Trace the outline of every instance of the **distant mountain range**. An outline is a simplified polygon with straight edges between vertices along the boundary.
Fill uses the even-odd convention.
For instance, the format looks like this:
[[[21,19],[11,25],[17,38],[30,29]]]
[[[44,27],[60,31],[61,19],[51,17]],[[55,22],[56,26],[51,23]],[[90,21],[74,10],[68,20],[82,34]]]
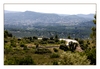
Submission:
[[[5,10],[4,13],[4,22],[5,24],[20,25],[29,25],[33,24],[37,25],[35,24],[40,25],[45,25],[43,26],[48,25],[54,25],[54,24],[58,25],[56,24],[61,25],[68,25],[66,26],[75,25],[80,25],[80,23],[89,22],[93,20],[94,18],[94,14],[90,14],[86,15],[82,14],[73,15],[69,15],[65,14],[66,15],[62,14],[64,15],[58,14],[44,13],[30,11],[20,12],[9,11]]]
[[[74,38],[89,38],[89,36],[91,32],[91,29],[94,25],[95,26],[93,22],[94,18],[94,14],[86,14],[88,15],[83,14],[71,15],[65,14],[61,14],[45,13],[38,12],[28,11],[23,12],[9,11],[4,11],[4,29],[10,31],[14,36],[19,37],[35,36],[42,37],[49,37],[53,36],[57,34],[60,38],[65,38],[69,35]]]

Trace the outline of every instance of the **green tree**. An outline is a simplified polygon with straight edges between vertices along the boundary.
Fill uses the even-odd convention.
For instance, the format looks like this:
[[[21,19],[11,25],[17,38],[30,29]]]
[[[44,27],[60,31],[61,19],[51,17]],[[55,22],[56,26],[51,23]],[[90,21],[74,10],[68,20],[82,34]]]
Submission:
[[[96,15],[94,16],[95,20],[93,20],[94,24],[96,24]]]
[[[4,38],[7,38],[8,34],[8,31],[4,31]]]
[[[38,38],[39,37],[33,36],[33,40],[37,40]]]
[[[96,27],[93,27],[92,30],[92,32],[90,36],[95,42],[96,40]],[[95,20],[93,20],[93,21],[96,26],[96,15],[94,16]]]
[[[58,35],[55,35],[55,42],[58,42],[59,40]]]
[[[96,27],[94,27],[93,26],[92,31],[91,35],[90,35],[92,39],[92,43],[93,47],[90,49],[86,50],[86,54],[88,58],[91,62],[91,64],[96,65]],[[94,16],[95,20],[93,20],[93,21],[96,26],[96,15]]]
[[[86,52],[87,58],[92,62],[90,64],[96,65],[96,48],[92,48],[91,50],[87,50]]]
[[[54,39],[51,35],[50,40],[54,40]]]
[[[12,34],[10,33],[6,30],[4,32],[4,38],[11,37],[12,37]]]
[[[47,38],[42,38],[43,41],[47,41],[49,39]]]
[[[66,38],[71,39],[70,35]]]

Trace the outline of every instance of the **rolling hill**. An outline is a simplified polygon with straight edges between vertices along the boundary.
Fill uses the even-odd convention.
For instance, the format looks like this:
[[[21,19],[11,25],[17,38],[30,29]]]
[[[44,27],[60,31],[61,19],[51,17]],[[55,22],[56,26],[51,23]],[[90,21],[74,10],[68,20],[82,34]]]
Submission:
[[[91,28],[96,25],[93,24],[94,14],[87,14],[89,15],[82,14],[72,15],[64,14],[66,15],[62,14],[64,15],[49,13],[34,12],[32,11],[19,12],[15,12],[9,11],[9,13],[7,13],[7,10],[5,10],[4,15],[4,29],[7,30],[8,30],[16,36],[18,37],[31,36],[48,37],[52,36],[56,34],[63,38],[68,36],[69,34],[72,37],[87,38],[88,38],[90,33],[91,33]]]
[[[27,25],[34,24],[49,25],[54,24],[67,25],[67,26],[70,25],[77,25],[81,23],[82,22],[87,22],[93,20],[94,15],[92,13],[90,18],[90,14],[88,15],[82,15],[84,14],[77,15],[73,15],[61,16],[57,14],[44,13],[36,12],[28,11],[24,11],[26,12],[18,12],[4,13],[4,18],[5,24],[14,24],[14,25],[18,24],[22,24],[22,25],[26,24]]]

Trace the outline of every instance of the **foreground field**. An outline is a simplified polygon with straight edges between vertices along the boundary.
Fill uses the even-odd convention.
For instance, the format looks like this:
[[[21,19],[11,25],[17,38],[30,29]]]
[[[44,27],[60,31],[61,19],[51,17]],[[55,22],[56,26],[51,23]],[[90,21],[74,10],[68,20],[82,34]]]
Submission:
[[[31,37],[17,38],[13,36],[9,33],[6,31],[5,30],[4,46],[4,65],[95,65],[96,63],[96,50],[95,45],[92,40],[79,40],[78,38],[78,41],[80,45],[80,47],[83,51],[79,52],[81,51],[77,50],[77,49],[78,45],[74,43],[72,43],[68,46],[66,46],[66,41],[63,40],[59,41],[59,38],[56,36],[52,38],[42,38],[41,40],[36,37]],[[77,46],[77,47],[72,47],[74,46]]]

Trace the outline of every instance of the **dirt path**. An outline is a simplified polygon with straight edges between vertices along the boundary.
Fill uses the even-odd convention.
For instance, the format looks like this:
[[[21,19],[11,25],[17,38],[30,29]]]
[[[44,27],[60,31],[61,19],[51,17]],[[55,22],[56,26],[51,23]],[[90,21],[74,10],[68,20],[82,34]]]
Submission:
[[[40,46],[37,48],[58,48],[60,46]]]

